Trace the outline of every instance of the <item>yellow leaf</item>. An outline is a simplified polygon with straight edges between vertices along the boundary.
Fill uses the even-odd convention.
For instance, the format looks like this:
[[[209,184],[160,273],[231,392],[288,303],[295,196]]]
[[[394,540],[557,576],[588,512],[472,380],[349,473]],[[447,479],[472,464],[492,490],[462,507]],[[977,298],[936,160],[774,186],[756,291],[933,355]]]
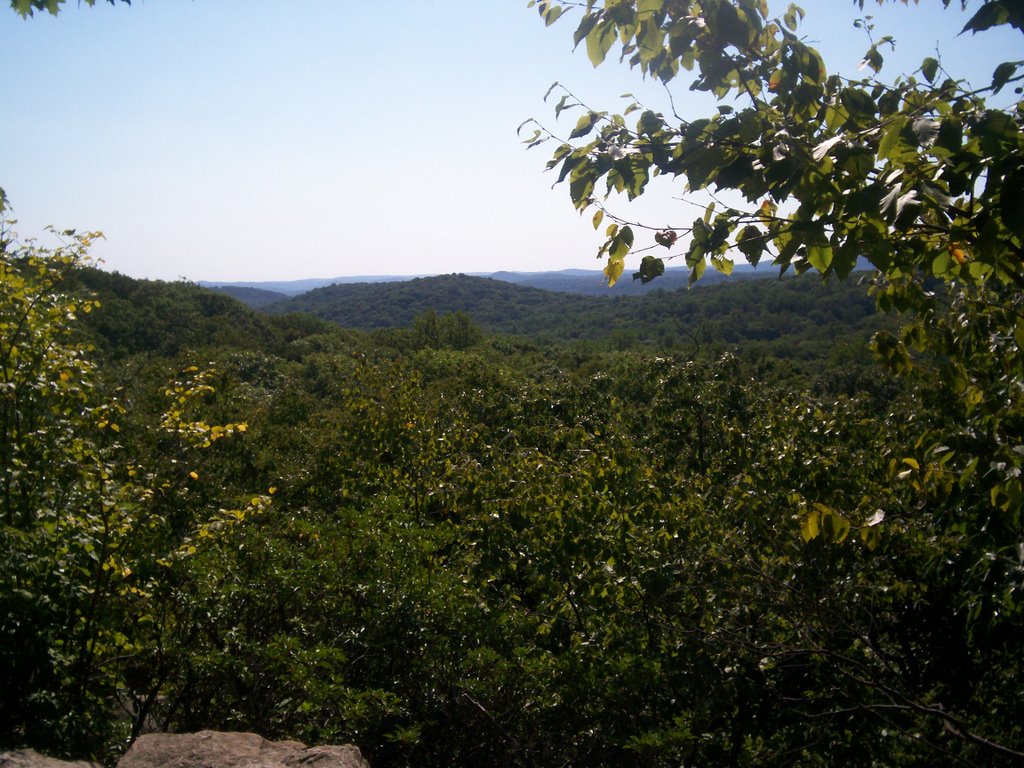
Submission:
[[[823,532],[827,541],[834,543],[840,543],[844,541],[848,535],[851,529],[851,524],[844,516],[834,510],[823,507],[821,515],[821,523]]]
[[[198,474],[194,471],[190,471],[192,472],[189,472],[189,476],[194,480],[198,480],[199,478]]]
[[[874,551],[881,541],[881,526],[870,526],[860,529],[860,536],[862,541],[869,551]]]
[[[820,533],[819,520],[819,512],[816,510],[812,510],[805,516],[801,522],[801,535],[806,543],[818,537]]]
[[[610,257],[607,265],[604,270],[608,286],[612,287],[622,275],[625,266],[623,258],[614,258]]]

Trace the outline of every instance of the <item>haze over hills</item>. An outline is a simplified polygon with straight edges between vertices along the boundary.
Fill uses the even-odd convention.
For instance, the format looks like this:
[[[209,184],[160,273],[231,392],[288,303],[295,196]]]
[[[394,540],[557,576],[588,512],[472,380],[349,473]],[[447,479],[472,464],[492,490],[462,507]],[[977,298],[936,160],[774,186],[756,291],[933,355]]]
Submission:
[[[501,271],[490,273],[469,273],[471,277],[486,278],[551,291],[597,296],[640,295],[656,291],[674,290],[688,285],[689,269],[684,267],[667,268],[664,275],[649,283],[633,280],[628,272],[611,290],[606,284],[602,270],[569,269],[554,271],[531,272]],[[312,278],[290,281],[199,281],[199,285],[230,294],[254,306],[261,306],[269,300],[271,294],[279,298],[300,295],[309,291],[333,285],[371,284],[408,281],[431,276],[427,275],[402,276],[386,275],[353,277]],[[775,271],[766,269],[756,270],[747,264],[737,264],[731,277],[773,276]],[[701,280],[701,284],[713,284],[729,278],[709,269]]]
[[[254,309],[258,309],[278,301],[289,298],[289,294],[275,291],[252,287],[236,285],[227,285],[223,286],[202,286],[212,290],[236,298]]]
[[[239,288],[252,289],[279,294],[283,296],[295,296],[315,289],[334,284],[371,283],[405,281],[421,276],[368,275],[370,276],[345,276],[326,278],[307,278],[294,280],[272,281],[198,281],[197,284],[204,287],[219,290],[230,288]]]
[[[607,285],[602,270],[568,269],[554,271],[522,272],[505,270],[491,273],[468,273],[470,277],[488,278],[499,281],[551,291],[592,296],[621,297],[676,290],[689,286],[689,269],[683,266],[667,268],[663,275],[647,284],[633,278],[629,271],[611,289]],[[312,290],[334,285],[372,284],[406,282],[434,275],[397,276],[393,275],[370,275],[353,277],[311,278],[288,281],[198,281],[199,285],[231,295],[256,308],[287,297],[297,296]],[[737,263],[728,276],[711,269],[706,270],[697,286],[702,287],[719,283],[756,277],[778,277],[778,271],[773,267],[763,265],[757,268],[745,263]],[[856,271],[869,271],[873,268],[866,260],[860,259]]]

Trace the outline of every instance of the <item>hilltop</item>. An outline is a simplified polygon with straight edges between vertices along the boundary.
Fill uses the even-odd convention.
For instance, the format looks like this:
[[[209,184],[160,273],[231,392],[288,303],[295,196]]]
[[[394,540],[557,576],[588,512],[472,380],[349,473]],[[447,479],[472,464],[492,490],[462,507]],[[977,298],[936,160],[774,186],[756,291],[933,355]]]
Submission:
[[[265,306],[264,311],[272,314],[305,313],[350,329],[404,328],[427,309],[442,313],[465,313],[486,332],[520,335],[547,342],[582,340],[601,341],[622,348],[638,343],[669,348],[685,344],[756,344],[783,356],[806,355],[796,347],[832,343],[844,337],[865,341],[883,321],[860,279],[826,282],[814,276],[732,281],[687,290],[659,291],[639,296],[586,296],[539,289],[492,279],[459,274],[388,283],[333,285]]]

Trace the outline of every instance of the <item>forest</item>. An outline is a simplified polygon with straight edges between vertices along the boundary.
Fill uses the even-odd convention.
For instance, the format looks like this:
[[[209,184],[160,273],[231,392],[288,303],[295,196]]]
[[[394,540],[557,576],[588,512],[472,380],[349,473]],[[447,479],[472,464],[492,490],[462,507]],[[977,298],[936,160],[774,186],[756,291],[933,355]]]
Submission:
[[[577,121],[565,136],[535,120],[523,124],[525,145],[554,147],[547,167],[603,236],[604,281],[655,281],[671,262],[685,263],[693,288],[617,298],[576,297],[456,275],[378,286],[332,286],[259,310],[190,283],[142,281],[97,269],[89,254],[100,233],[53,229],[44,242],[0,224],[0,744],[113,763],[144,730],[231,729],[314,744],[355,743],[375,768],[423,766],[802,766],[1007,766],[1024,764],[1024,486],[1024,106],[1024,60],[996,62],[990,83],[970,87],[933,58],[885,83],[879,74],[892,43],[862,18],[869,44],[859,77],[833,75],[799,30],[804,14],[796,5],[772,17],[765,0],[530,1],[547,27],[575,14],[573,40],[596,68],[613,52],[640,73],[668,85],[678,76],[718,100],[710,116],[691,120],[629,104],[621,115],[588,107],[557,82],[548,95]],[[692,222],[657,228],[619,216],[608,199],[637,198],[655,176],[684,177],[687,191],[713,193]],[[1018,0],[942,1],[965,12],[963,35],[1024,28]],[[731,274],[735,257],[779,274],[699,287],[706,269]],[[60,11],[60,0],[11,0],[21,15]]]
[[[760,291],[777,312],[789,295],[802,315],[838,317],[811,356],[773,356],[749,342],[665,346],[553,342],[482,330],[466,313],[426,312],[401,329],[352,330],[303,314],[259,314],[233,299],[188,284],[139,281],[87,267],[84,234],[45,258],[7,233],[3,278],[3,544],[1,741],[72,755],[115,756],[144,728],[249,730],[316,743],[355,742],[375,765],[833,765],[1016,764],[1021,741],[1019,480],[1012,501],[996,463],[1020,457],[1018,421],[981,432],[977,404],[948,396],[937,361],[920,354],[909,372],[883,366],[886,328],[876,330],[874,356],[860,325],[856,286],[841,300],[809,275],[801,293],[769,277]],[[746,298],[750,281],[682,294],[698,314]],[[994,353],[986,392],[998,390],[1003,358]]]
[[[537,341],[589,343],[598,347],[617,346],[624,349],[641,343],[654,350],[740,343],[781,357],[811,356],[858,332],[864,342],[886,322],[869,295],[872,274],[862,271],[846,281],[823,282],[809,275],[778,280],[747,278],[730,281],[730,285],[710,284],[693,291],[657,289],[645,297],[618,294],[617,289],[607,290],[600,298],[512,285],[498,280],[462,275],[448,275],[397,282],[333,285],[260,307],[271,314],[294,312],[307,313],[348,328],[375,329],[410,327],[419,331],[429,311],[466,315],[485,332],[521,334]]]

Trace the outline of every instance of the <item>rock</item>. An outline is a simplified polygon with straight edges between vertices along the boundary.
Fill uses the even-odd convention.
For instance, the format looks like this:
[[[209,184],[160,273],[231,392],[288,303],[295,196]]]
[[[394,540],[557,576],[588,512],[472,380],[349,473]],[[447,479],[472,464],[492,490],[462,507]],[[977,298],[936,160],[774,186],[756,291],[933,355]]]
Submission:
[[[140,736],[118,763],[118,768],[370,768],[358,749],[350,745],[306,748],[301,742],[293,741],[272,742],[252,733],[203,731],[191,734],[175,734],[155,733]],[[58,766],[38,766],[38,768],[61,768]]]
[[[22,749],[13,751],[0,752],[0,768],[101,768],[101,764],[82,761],[66,761],[46,756],[31,749]]]

